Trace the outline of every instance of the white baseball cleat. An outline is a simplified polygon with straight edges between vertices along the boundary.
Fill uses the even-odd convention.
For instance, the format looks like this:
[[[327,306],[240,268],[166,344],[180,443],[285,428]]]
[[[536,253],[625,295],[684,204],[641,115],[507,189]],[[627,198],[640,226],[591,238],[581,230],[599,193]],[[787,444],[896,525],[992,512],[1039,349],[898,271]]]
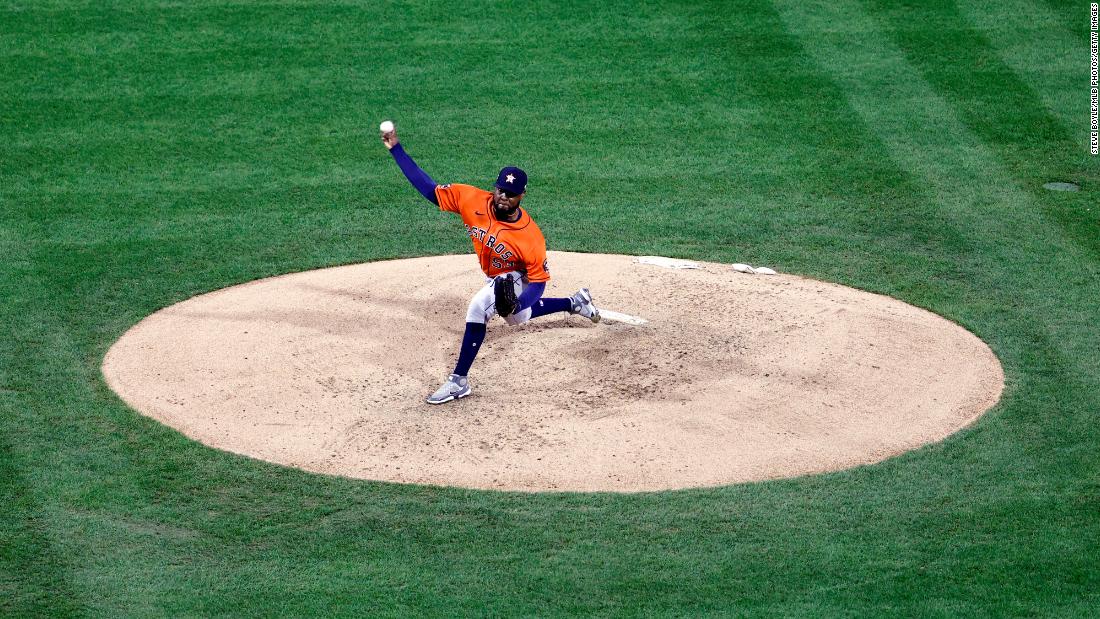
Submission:
[[[570,311],[571,314],[579,314],[589,319],[594,323],[598,323],[601,318],[599,310],[593,303],[591,294],[587,288],[582,288],[570,297],[572,304]]]
[[[438,405],[443,403],[470,395],[471,391],[467,377],[451,374],[440,388],[425,400],[429,404]]]

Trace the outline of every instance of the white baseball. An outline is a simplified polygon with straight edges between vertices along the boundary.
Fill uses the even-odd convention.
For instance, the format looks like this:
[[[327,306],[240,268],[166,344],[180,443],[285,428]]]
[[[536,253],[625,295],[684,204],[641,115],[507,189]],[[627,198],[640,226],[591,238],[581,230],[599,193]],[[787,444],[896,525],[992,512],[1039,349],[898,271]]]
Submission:
[[[388,120],[382,122],[379,127],[380,131],[383,133],[388,133],[394,131],[395,127],[394,123]]]

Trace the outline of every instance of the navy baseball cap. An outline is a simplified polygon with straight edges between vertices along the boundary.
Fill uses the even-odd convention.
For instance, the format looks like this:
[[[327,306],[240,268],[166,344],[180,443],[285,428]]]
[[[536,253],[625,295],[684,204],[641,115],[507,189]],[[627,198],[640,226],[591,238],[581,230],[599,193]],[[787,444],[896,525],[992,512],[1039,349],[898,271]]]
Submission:
[[[502,169],[499,174],[495,186],[503,191],[517,195],[525,192],[527,183],[527,175],[521,168],[510,166]]]

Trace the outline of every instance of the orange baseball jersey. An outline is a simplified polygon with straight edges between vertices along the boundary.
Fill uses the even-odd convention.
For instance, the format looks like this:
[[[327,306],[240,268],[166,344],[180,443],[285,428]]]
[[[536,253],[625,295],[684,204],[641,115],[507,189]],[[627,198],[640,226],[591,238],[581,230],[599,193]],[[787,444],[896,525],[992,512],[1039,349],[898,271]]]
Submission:
[[[477,254],[481,268],[489,278],[512,271],[525,272],[528,282],[547,282],[550,278],[547,260],[545,239],[540,229],[525,210],[520,209],[520,218],[515,222],[506,222],[498,220],[493,213],[492,193],[469,185],[457,184],[437,185],[436,194],[440,210],[458,213],[461,217]]]

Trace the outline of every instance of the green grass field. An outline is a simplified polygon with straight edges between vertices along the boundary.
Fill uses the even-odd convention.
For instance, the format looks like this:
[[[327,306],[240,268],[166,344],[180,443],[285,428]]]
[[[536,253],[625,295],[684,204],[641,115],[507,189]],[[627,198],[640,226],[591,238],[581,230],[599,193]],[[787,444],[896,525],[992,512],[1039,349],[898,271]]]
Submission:
[[[0,614],[7,616],[294,615],[763,615],[1081,616],[1100,613],[1100,160],[1088,154],[1089,4],[1038,0],[892,2],[885,0],[600,3],[148,2],[0,1],[0,446]],[[488,185],[501,165],[520,164],[532,175],[527,201],[553,249],[757,263],[890,295],[955,320],[987,341],[1004,364],[1008,383],[1002,402],[973,426],[943,442],[871,467],[786,481],[642,495],[496,493],[363,482],[308,474],[212,450],[128,409],[106,386],[98,368],[107,349],[125,330],[153,311],[203,292],[275,274],[349,263],[470,250],[458,220],[433,210],[409,187],[378,140],[377,124],[393,117],[406,148],[436,180]],[[1079,182],[1078,193],[1046,191],[1043,182]]]

